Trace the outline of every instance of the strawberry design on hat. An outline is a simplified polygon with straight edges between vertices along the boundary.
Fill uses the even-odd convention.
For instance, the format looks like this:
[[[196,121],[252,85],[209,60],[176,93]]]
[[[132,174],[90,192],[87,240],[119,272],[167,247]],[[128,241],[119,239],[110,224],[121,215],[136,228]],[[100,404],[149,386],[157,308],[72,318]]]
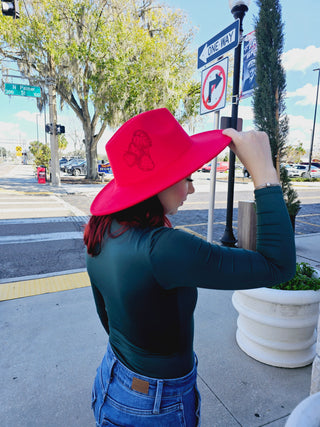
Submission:
[[[149,171],[153,169],[155,165],[150,155],[149,149],[152,145],[151,139],[145,131],[141,130],[136,130],[133,135],[132,140],[129,145],[128,149],[124,155],[124,159],[129,167],[133,167],[135,165],[140,169],[144,171]]]

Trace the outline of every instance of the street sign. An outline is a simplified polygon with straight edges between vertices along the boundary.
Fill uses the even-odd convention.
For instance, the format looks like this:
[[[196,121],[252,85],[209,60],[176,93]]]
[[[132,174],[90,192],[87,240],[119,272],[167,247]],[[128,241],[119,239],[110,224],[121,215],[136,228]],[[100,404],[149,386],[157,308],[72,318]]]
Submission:
[[[36,86],[32,86],[19,84],[5,83],[5,94],[10,95],[24,96],[31,97],[41,97],[41,88]]]
[[[98,171],[99,173],[112,174],[112,172],[111,167],[109,162],[105,164],[98,164]]]
[[[224,108],[226,103],[227,82],[228,76],[228,64],[229,58],[227,57],[217,62],[206,69],[202,71],[201,78],[201,90],[200,111],[200,115]]]
[[[20,146],[16,146],[16,156],[22,156],[22,147]]]
[[[198,48],[198,68],[200,68],[208,64],[208,63],[221,56],[228,51],[238,46],[239,40],[239,18],[232,23],[232,24],[227,27],[204,44]]]

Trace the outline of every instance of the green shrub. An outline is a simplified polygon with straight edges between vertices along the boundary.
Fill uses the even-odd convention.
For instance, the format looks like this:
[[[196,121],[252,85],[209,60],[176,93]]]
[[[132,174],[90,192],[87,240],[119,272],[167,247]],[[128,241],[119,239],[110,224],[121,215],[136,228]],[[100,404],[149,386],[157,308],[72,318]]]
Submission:
[[[316,178],[314,177],[310,178],[300,177],[290,177],[290,180],[296,182],[320,182],[320,178]]]
[[[296,263],[296,274],[291,280],[284,283],[279,284],[272,287],[273,289],[290,290],[313,290],[315,291],[320,290],[320,278],[315,277],[316,270],[308,264],[304,262]]]

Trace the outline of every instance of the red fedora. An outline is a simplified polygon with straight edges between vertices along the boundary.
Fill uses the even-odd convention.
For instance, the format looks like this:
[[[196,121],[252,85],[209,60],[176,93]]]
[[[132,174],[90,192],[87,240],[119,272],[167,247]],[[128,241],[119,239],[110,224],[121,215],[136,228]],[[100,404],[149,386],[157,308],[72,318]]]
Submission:
[[[216,156],[231,142],[230,138],[222,134],[221,130],[209,131],[190,136],[186,133],[171,113],[164,108],[144,112],[132,118],[121,126],[106,145],[106,152],[115,178],[107,184],[96,197],[91,206],[91,213],[98,216],[110,214],[132,206],[155,195],[186,177]]]

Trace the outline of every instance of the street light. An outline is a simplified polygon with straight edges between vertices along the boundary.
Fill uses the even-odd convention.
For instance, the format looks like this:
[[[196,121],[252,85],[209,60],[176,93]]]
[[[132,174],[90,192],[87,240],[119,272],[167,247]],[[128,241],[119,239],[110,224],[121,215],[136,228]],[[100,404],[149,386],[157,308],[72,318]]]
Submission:
[[[240,32],[239,43],[235,50],[234,57],[233,88],[232,103],[231,128],[237,129],[239,94],[240,71],[241,55],[242,37],[243,31],[242,22],[251,0],[229,0],[229,6],[235,19],[239,19],[240,23]],[[235,155],[230,149],[229,154],[229,164],[228,187],[227,210],[226,225],[224,233],[221,240],[223,246],[235,247],[236,240],[234,236],[232,227],[233,213],[234,187],[235,165]]]
[[[319,85],[320,77],[320,68],[317,68],[312,71],[318,71],[318,75],[317,90],[315,106],[314,118],[312,134],[310,150],[309,157],[309,163],[308,170],[310,176],[310,173],[312,157],[313,146],[315,129],[316,119],[317,108],[318,100]]]

